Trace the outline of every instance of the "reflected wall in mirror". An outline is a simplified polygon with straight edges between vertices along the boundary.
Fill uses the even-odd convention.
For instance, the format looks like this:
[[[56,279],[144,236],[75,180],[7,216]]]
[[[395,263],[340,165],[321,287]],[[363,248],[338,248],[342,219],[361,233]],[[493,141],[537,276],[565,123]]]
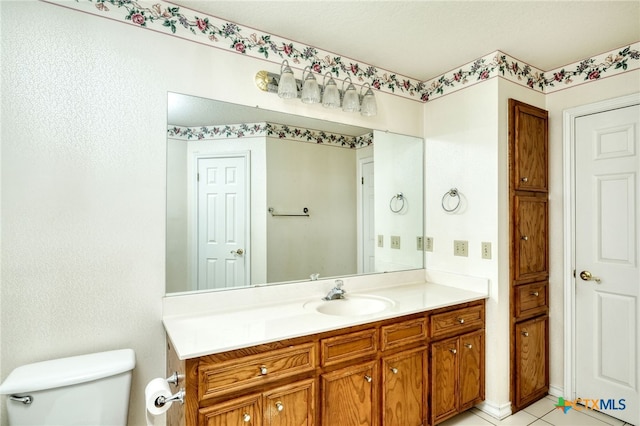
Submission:
[[[174,93],[168,94],[166,294],[239,288],[267,284],[424,268],[424,255],[416,240],[423,235],[423,139],[412,137]]]

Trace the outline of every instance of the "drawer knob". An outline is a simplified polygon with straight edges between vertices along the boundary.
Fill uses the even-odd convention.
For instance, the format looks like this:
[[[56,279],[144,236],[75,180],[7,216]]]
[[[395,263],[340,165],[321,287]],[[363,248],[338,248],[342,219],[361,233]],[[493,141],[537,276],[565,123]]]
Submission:
[[[371,383],[372,381],[372,377],[368,375],[365,375],[364,378],[367,382]]]
[[[458,324],[464,324],[465,322],[464,318],[459,318],[456,320],[460,323]]]
[[[277,411],[281,412],[282,410],[283,412],[284,407],[283,403],[281,401],[277,401],[275,404]]]
[[[465,343],[464,346],[469,349],[472,349],[473,345],[469,343]]]
[[[523,177],[522,176],[521,181],[524,183],[528,182],[528,178],[527,177]]]
[[[449,349],[452,354],[456,354],[457,353],[457,349],[453,348],[451,349]]]
[[[268,372],[267,368],[265,367],[267,366],[261,366],[260,369],[260,374],[262,375],[266,375]]]
[[[523,331],[522,334],[524,337],[528,337],[529,335],[530,334],[526,331]]]
[[[528,241],[528,236],[521,236],[521,240],[526,241]]]
[[[533,291],[535,292],[531,292],[530,295],[536,297],[537,297],[539,296],[539,292],[537,291]]]
[[[251,417],[248,413],[244,413],[242,419],[243,417],[243,421],[247,423],[251,421]]]
[[[393,367],[390,369],[393,374],[397,374],[398,373],[398,369],[394,367]]]

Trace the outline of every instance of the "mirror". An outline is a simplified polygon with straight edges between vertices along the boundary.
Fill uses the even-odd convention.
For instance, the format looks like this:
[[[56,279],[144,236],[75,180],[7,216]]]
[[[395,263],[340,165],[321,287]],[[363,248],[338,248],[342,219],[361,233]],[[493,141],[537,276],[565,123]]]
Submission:
[[[423,184],[424,144],[421,138],[396,134],[169,92],[168,96],[166,294],[229,289],[286,282],[424,268],[424,254],[420,246],[423,233]]]

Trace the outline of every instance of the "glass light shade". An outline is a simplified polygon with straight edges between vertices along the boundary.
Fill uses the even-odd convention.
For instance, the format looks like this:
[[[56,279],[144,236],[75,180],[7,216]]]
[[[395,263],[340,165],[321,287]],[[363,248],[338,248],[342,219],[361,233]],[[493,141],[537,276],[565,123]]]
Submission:
[[[348,112],[356,112],[360,110],[359,97],[354,85],[348,76],[343,83],[343,89],[345,84],[349,79],[349,84],[343,95],[342,106],[343,111]]]
[[[297,86],[294,74],[288,64],[286,59],[281,65],[281,71],[280,78],[278,84],[278,96],[282,98],[297,98]]]
[[[323,107],[330,108],[340,108],[340,95],[339,90],[335,82],[331,76],[329,72],[324,75],[323,83],[324,83],[324,79],[329,75],[329,81],[323,85],[324,89],[322,99],[322,103]]]
[[[366,116],[373,116],[377,115],[377,105],[374,94],[372,90],[369,85],[368,89],[362,98],[361,109],[360,108],[361,115]],[[366,85],[368,86],[368,82]]]
[[[301,97],[301,102],[311,104],[320,103],[321,99],[320,88],[314,75],[313,75],[309,66],[307,66],[303,71],[303,83]],[[305,71],[307,71],[306,78],[305,75]]]

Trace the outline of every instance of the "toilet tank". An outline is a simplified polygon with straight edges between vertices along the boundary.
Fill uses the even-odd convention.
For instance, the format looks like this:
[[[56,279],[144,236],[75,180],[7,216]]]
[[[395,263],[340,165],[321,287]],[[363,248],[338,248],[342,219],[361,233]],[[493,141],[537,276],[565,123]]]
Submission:
[[[0,394],[6,395],[9,426],[26,425],[94,425],[126,425],[127,420],[132,371],[135,365],[135,353],[131,348],[45,361],[26,365],[14,369],[0,386]]]

